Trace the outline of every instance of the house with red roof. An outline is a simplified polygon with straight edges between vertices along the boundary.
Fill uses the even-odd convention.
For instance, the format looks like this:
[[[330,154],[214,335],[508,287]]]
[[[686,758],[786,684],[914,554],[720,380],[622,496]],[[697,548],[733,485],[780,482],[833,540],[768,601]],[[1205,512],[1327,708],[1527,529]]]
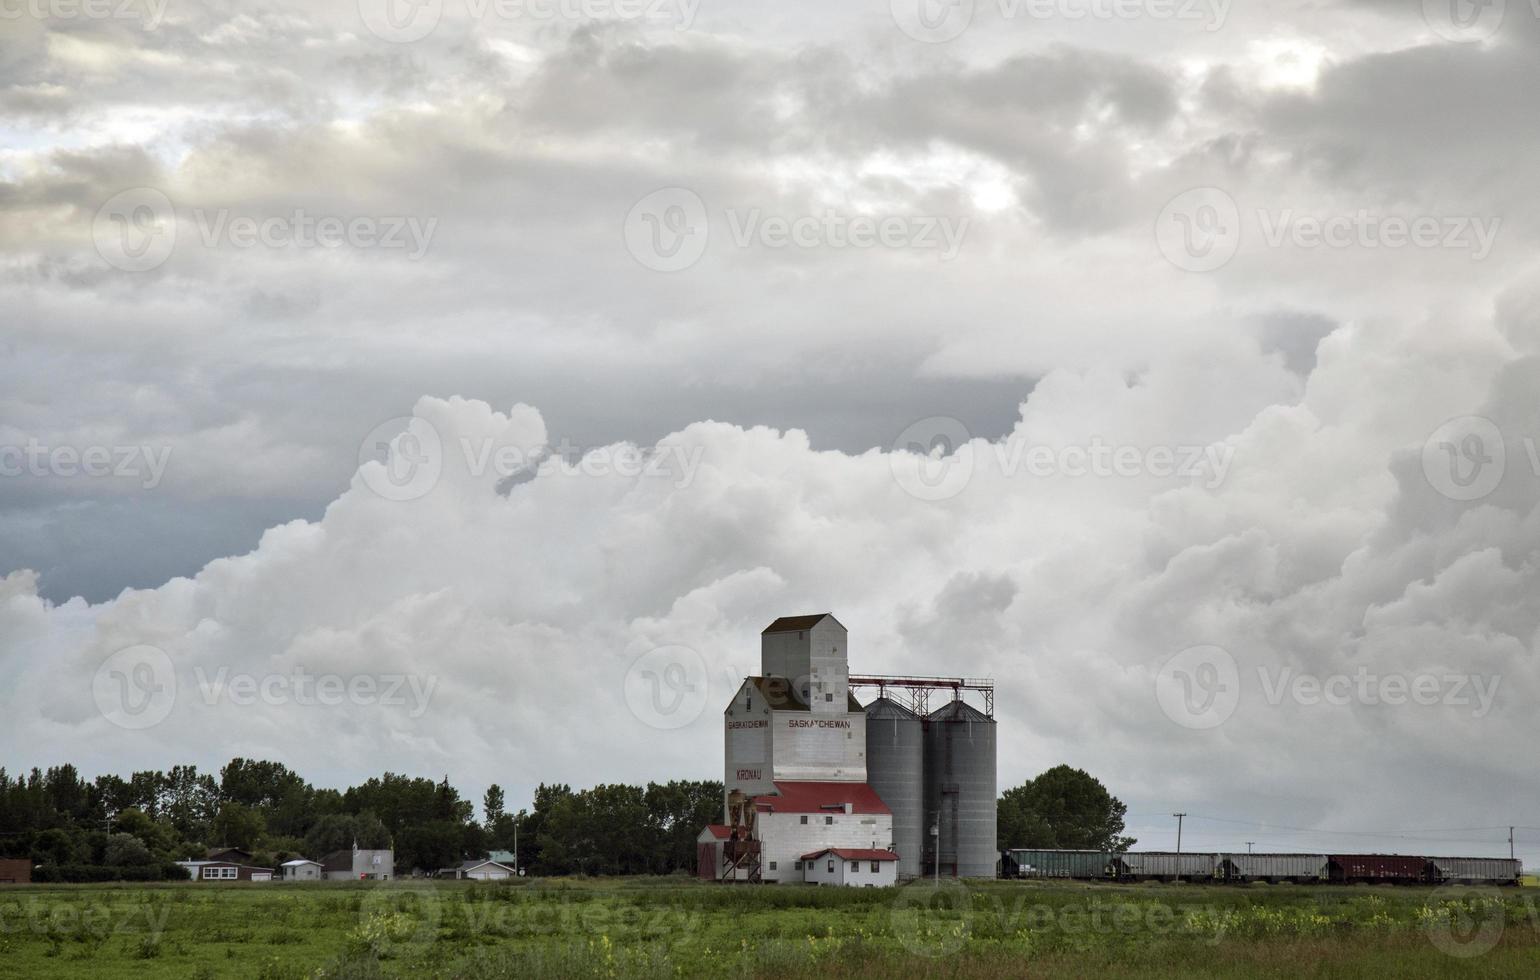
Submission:
[[[811,884],[868,887],[882,887],[897,884],[898,855],[891,850],[864,848],[824,848],[801,856],[800,863],[804,870],[804,881]]]

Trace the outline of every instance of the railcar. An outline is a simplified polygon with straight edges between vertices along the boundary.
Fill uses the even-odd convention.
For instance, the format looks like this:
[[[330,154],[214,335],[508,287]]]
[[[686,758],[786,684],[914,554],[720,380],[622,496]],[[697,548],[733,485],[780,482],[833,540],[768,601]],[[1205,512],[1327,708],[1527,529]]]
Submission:
[[[1220,875],[1226,882],[1239,883],[1256,882],[1309,884],[1329,880],[1329,857],[1324,854],[1266,853],[1228,853],[1220,855]]]
[[[1345,855],[1329,855],[1330,880],[1335,883],[1416,884],[1427,882],[1427,858],[1417,856],[1362,854]]]
[[[1116,877],[1123,880],[1142,881],[1210,881],[1218,879],[1219,855],[1215,853],[1129,852],[1113,856],[1112,865]]]
[[[1012,849],[1004,853],[1002,865],[1013,870],[1006,876],[1029,879],[1055,878],[1062,879],[1089,880],[1111,878],[1112,855],[1109,851],[1057,849]]]
[[[1515,886],[1519,884],[1521,862],[1515,859],[1485,858],[1428,857],[1425,878],[1432,883],[1449,884]]]
[[[1239,884],[1257,882],[1301,884],[1327,883],[1357,884],[1513,886],[1519,884],[1522,863],[1515,859],[1368,854],[1159,852],[1122,852],[1056,849],[1011,849],[1000,852],[999,873],[1004,878],[1081,880],[1221,882]]]

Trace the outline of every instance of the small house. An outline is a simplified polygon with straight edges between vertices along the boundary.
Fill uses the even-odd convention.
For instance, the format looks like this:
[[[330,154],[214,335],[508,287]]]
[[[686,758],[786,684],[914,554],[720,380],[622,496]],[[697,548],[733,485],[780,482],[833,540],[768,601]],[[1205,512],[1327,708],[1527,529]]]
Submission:
[[[896,885],[898,855],[890,849],[827,848],[802,855],[800,862],[806,883],[861,887],[883,887]]]
[[[322,881],[324,866],[319,862],[307,859],[294,859],[283,863],[281,867],[283,881]]]
[[[441,870],[439,876],[447,878],[479,880],[501,880],[516,876],[515,870],[511,867],[489,859],[471,859],[458,866]]]
[[[269,882],[273,880],[274,874],[273,869],[243,864],[225,860],[195,860],[174,862],[186,870],[191,879],[203,882],[221,882],[236,881]]]

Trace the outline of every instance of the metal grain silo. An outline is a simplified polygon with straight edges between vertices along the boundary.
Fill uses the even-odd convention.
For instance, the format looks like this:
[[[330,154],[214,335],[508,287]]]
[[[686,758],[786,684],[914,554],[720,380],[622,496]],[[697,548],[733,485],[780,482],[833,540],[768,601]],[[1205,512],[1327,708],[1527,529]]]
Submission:
[[[886,697],[880,697],[866,707],[866,746],[867,782],[892,812],[893,846],[899,856],[899,876],[916,876],[923,873],[924,807],[924,757],[922,724],[919,716]]]
[[[993,719],[959,699],[930,713],[924,722],[925,870],[929,873],[935,869],[936,847],[940,848],[940,875],[968,878],[995,877],[997,859],[996,724]],[[933,825],[940,831],[935,837],[929,833]]]

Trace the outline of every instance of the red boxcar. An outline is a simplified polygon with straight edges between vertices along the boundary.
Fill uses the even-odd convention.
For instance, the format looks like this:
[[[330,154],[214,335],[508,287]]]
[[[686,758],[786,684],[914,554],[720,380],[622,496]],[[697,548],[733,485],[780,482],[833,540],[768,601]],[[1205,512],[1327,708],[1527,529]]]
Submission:
[[[1426,880],[1427,859],[1423,857],[1394,855],[1329,855],[1331,881],[1351,883],[1358,882],[1409,884],[1419,883]]]

